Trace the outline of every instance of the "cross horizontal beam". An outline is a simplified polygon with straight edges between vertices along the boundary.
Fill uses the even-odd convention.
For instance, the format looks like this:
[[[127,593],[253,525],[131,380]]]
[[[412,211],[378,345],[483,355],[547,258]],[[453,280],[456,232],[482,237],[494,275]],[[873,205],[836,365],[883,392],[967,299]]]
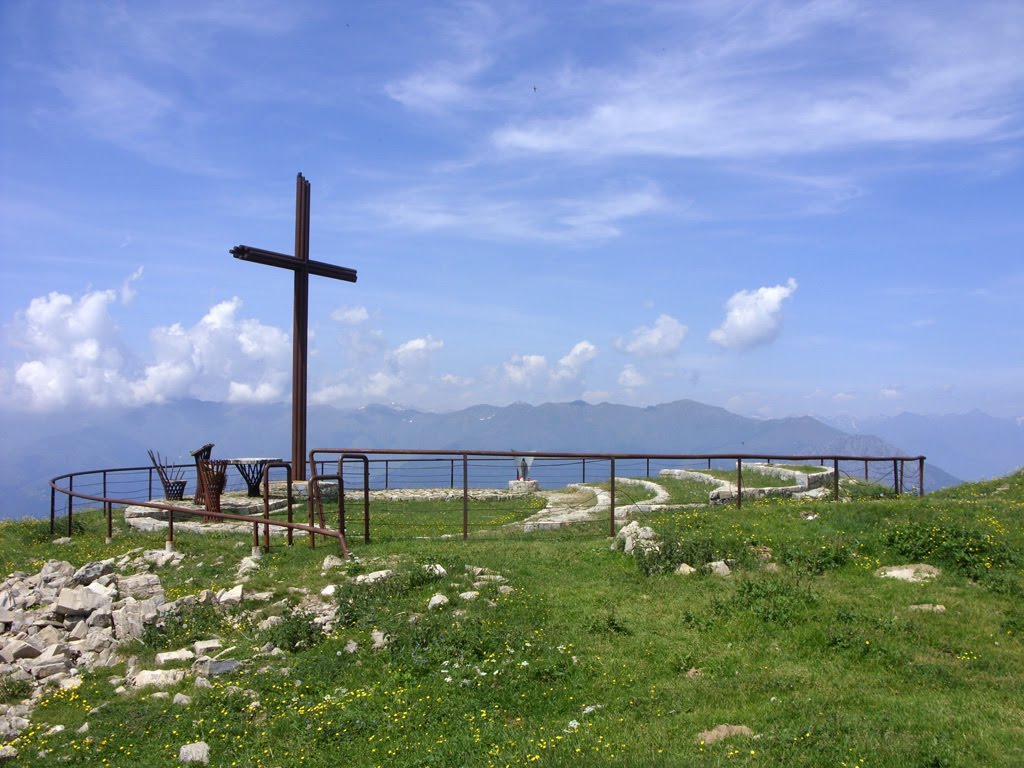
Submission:
[[[305,272],[309,274],[352,282],[357,282],[357,270],[312,260],[303,260],[288,255],[244,245],[240,245],[231,249],[231,253],[235,258],[246,261],[288,269]]]

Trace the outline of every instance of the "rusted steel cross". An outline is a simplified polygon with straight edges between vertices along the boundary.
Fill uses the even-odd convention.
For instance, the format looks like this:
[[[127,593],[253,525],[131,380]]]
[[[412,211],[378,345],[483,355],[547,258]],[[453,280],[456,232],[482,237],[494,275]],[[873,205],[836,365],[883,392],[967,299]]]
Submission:
[[[309,274],[352,282],[357,280],[356,270],[309,259],[310,184],[299,172],[296,184],[295,255],[291,256],[243,245],[232,248],[230,252],[237,259],[292,270],[294,275],[293,365],[292,370],[292,452],[291,457],[293,480],[305,480],[307,367],[308,283]]]

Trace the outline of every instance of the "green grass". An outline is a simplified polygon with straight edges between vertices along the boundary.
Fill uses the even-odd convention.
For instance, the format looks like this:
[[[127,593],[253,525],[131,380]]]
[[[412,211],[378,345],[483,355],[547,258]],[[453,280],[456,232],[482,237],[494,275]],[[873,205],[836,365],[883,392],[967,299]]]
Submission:
[[[786,487],[794,484],[790,479],[779,477],[761,472],[755,469],[744,468],[742,475],[743,487]],[[712,469],[708,470],[703,469],[699,472],[722,480],[726,480],[735,484],[737,479],[737,473],[733,470]]]
[[[616,506],[644,502],[653,499],[656,495],[656,491],[647,486],[637,483],[616,481]],[[610,491],[611,485],[610,481],[606,482],[593,484],[593,486],[606,492]]]
[[[399,575],[373,588],[340,588],[341,619],[330,637],[317,633],[301,613],[285,607],[263,608],[286,617],[276,637],[245,614],[192,614],[173,620],[134,649],[143,661],[198,634],[218,634],[240,659],[271,639],[293,648],[280,657],[263,656],[204,690],[180,686],[194,701],[185,708],[139,694],[115,695],[108,677],[124,669],[87,672],[77,691],[50,691],[34,714],[32,727],[18,742],[20,766],[176,765],[179,745],[201,739],[210,744],[212,766],[408,766],[678,766],[1015,766],[1024,764],[1024,612],[1024,481],[1018,476],[923,497],[854,500],[843,504],[779,500],[653,513],[640,518],[672,542],[658,557],[642,562],[609,550],[603,522],[556,531],[449,540],[411,538],[407,529],[381,527],[373,545],[351,544],[358,560],[346,564],[349,575],[388,566]],[[101,519],[93,513],[80,515],[84,530],[71,545],[49,545],[26,523],[0,524],[0,553],[27,571],[54,557],[79,563],[161,543],[161,537],[118,530],[113,544],[104,546]],[[181,535],[175,537],[187,567],[159,572],[171,596],[231,585],[238,560],[248,552],[248,537]],[[320,564],[330,549],[297,543],[291,550],[277,544],[247,585],[295,603],[288,585],[304,585],[313,594],[342,575],[321,573]],[[911,584],[876,578],[875,568],[921,558],[944,569],[933,583]],[[678,576],[669,572],[680,555],[693,560],[733,559],[732,577]],[[458,594],[472,587],[465,565],[484,566],[507,577],[510,595],[485,584],[477,601],[460,602]],[[759,736],[701,745],[695,735],[720,723],[746,724]],[[386,651],[370,651],[369,634],[375,628],[392,636]],[[446,610],[427,613],[426,602],[437,591],[452,599]],[[912,612],[909,605],[945,604],[944,614]],[[441,563],[450,575],[438,579],[422,569],[426,563]],[[769,573],[760,559],[769,549],[781,570]],[[354,655],[343,650],[350,639],[361,645]],[[61,733],[45,735],[55,723],[67,726]]]
[[[828,470],[826,467],[818,465],[785,464],[777,464],[778,467],[806,474],[817,474]]]
[[[651,481],[656,482],[668,491],[669,495],[668,504],[707,504],[710,492],[715,486],[714,482],[687,478],[678,478],[663,476],[646,478]]]

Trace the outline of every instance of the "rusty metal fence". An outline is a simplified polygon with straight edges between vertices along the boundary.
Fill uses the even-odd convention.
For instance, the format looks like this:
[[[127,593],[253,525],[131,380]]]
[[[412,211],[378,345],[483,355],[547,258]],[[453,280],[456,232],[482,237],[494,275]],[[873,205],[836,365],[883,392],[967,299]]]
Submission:
[[[562,488],[574,483],[607,483],[609,490],[608,533],[616,533],[616,508],[632,502],[630,487],[616,479],[654,477],[663,469],[723,469],[733,473],[734,504],[744,504],[744,468],[756,463],[801,462],[832,470],[832,497],[838,499],[841,476],[888,486],[896,496],[909,491],[923,496],[925,489],[925,456],[768,455],[762,454],[617,454],[320,448],[309,452],[310,490],[306,524],[292,521],[290,499],[288,520],[269,518],[269,483],[264,483],[264,515],[256,516],[217,512],[213,518],[253,523],[253,547],[258,545],[258,529],[263,530],[264,548],[270,549],[270,526],[286,528],[290,545],[292,531],[305,531],[312,546],[317,535],[335,539],[343,553],[347,552],[346,535],[360,537],[369,544],[374,509],[380,515],[382,501],[371,501],[371,492],[411,489],[437,489],[447,505],[438,516],[438,535],[468,538],[471,532],[495,527],[503,521],[501,499],[493,493],[508,489],[508,480],[517,478],[524,459],[530,462],[529,476],[546,489]],[[158,497],[161,484],[153,466],[90,470],[59,475],[51,480],[50,531],[56,533],[58,506],[66,507],[67,535],[72,535],[74,502],[101,504],[107,521],[107,536],[112,536],[113,507],[140,505],[168,513],[168,542],[173,542],[174,516],[212,516],[208,510],[185,507]],[[332,483],[337,486],[337,524],[325,522],[323,487]],[[355,494],[362,502],[362,515],[347,516],[346,499]],[[192,489],[197,481],[194,465],[179,465]],[[245,486],[241,477],[228,476],[226,491],[240,490]],[[271,467],[287,471],[286,487],[292,488],[290,463],[278,462]],[[401,537],[403,522],[390,519],[391,536]],[[423,535],[409,524],[408,536]]]

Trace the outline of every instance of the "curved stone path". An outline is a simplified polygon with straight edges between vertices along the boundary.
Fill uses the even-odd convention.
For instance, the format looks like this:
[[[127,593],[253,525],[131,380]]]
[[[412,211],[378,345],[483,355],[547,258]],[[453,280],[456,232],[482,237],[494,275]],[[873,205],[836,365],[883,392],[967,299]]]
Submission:
[[[607,517],[611,503],[611,493],[592,486],[576,483],[563,490],[538,492],[549,501],[545,508],[524,520],[507,526],[521,528],[525,531],[542,530],[557,528],[567,524],[597,520]],[[632,512],[648,512],[665,505],[669,498],[669,492],[656,483],[646,480],[616,477],[616,485],[640,485],[654,492],[654,498],[641,502],[616,506],[616,512],[626,515]]]

